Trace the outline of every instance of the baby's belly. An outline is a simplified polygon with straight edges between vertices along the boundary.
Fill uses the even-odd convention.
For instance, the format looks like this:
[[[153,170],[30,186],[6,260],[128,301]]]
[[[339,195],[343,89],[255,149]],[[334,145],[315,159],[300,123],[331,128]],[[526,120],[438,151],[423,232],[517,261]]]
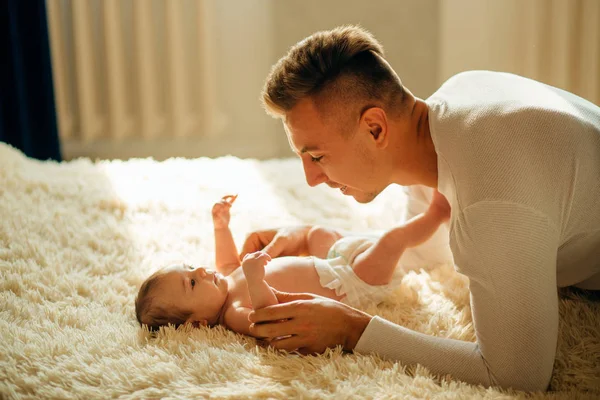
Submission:
[[[281,257],[272,260],[267,266],[265,272],[265,280],[271,287],[283,292],[296,293],[310,293],[336,300],[340,300],[343,296],[337,296],[334,290],[322,287],[317,273],[312,260],[310,257]],[[230,289],[230,303],[233,303],[250,308],[251,304],[244,275],[241,267],[232,273],[234,284]]]
[[[315,269],[312,258],[308,257],[280,257],[272,260],[267,266],[265,279],[270,286],[281,291],[293,293],[310,293],[330,298],[338,301],[341,297],[336,295],[334,290],[322,287],[319,280],[319,276]]]

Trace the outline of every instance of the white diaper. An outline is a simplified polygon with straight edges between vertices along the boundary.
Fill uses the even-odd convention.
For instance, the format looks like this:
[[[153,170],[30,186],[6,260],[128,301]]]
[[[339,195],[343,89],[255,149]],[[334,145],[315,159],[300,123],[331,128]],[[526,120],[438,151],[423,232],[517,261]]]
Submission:
[[[353,307],[362,308],[372,304],[378,304],[388,297],[393,290],[399,287],[403,275],[400,268],[396,268],[391,282],[386,285],[373,286],[366,283],[353,272],[353,264],[356,257],[367,249],[374,243],[375,239],[362,237],[345,237],[334,243],[329,252],[326,260],[313,257],[315,268],[320,278],[320,283],[323,287],[335,290],[336,295],[344,297],[340,301]]]

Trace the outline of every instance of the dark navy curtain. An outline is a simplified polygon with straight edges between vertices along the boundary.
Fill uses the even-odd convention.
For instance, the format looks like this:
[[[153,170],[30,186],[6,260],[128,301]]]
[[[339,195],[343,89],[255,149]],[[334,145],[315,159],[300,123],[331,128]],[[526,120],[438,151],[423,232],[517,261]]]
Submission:
[[[57,126],[48,32],[45,0],[0,0],[0,141],[7,143],[23,151],[27,156],[43,160],[50,159],[61,161],[61,156]]]

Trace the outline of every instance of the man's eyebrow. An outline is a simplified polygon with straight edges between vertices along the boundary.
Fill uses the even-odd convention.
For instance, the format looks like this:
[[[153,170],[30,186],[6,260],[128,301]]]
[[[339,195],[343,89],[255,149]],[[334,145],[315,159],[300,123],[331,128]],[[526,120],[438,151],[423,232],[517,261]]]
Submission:
[[[300,153],[303,154],[309,151],[317,151],[319,150],[318,146],[306,146],[301,149]]]

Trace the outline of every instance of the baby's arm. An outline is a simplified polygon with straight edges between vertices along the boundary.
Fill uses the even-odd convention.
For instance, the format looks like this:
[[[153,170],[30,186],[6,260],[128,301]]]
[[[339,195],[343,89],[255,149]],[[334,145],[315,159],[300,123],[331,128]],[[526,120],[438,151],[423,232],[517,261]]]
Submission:
[[[229,228],[230,214],[230,209],[237,196],[228,195],[223,197],[220,201],[213,206],[212,212],[214,228],[215,248],[215,262],[217,271],[226,276],[230,274],[240,266],[240,261],[233,237]]]
[[[405,249],[418,246],[431,238],[441,224],[450,218],[450,206],[445,198],[436,189],[431,203],[427,211],[415,217],[402,226],[389,230],[370,248],[356,257],[353,270],[362,280],[372,285],[383,285],[389,283],[393,275],[396,266]]]
[[[249,293],[253,309],[258,309],[273,305],[278,304],[278,301],[270,286],[264,281],[265,271],[265,265],[272,259],[266,252],[260,251],[255,253],[247,254],[244,258],[242,265],[243,271],[246,278]]]

